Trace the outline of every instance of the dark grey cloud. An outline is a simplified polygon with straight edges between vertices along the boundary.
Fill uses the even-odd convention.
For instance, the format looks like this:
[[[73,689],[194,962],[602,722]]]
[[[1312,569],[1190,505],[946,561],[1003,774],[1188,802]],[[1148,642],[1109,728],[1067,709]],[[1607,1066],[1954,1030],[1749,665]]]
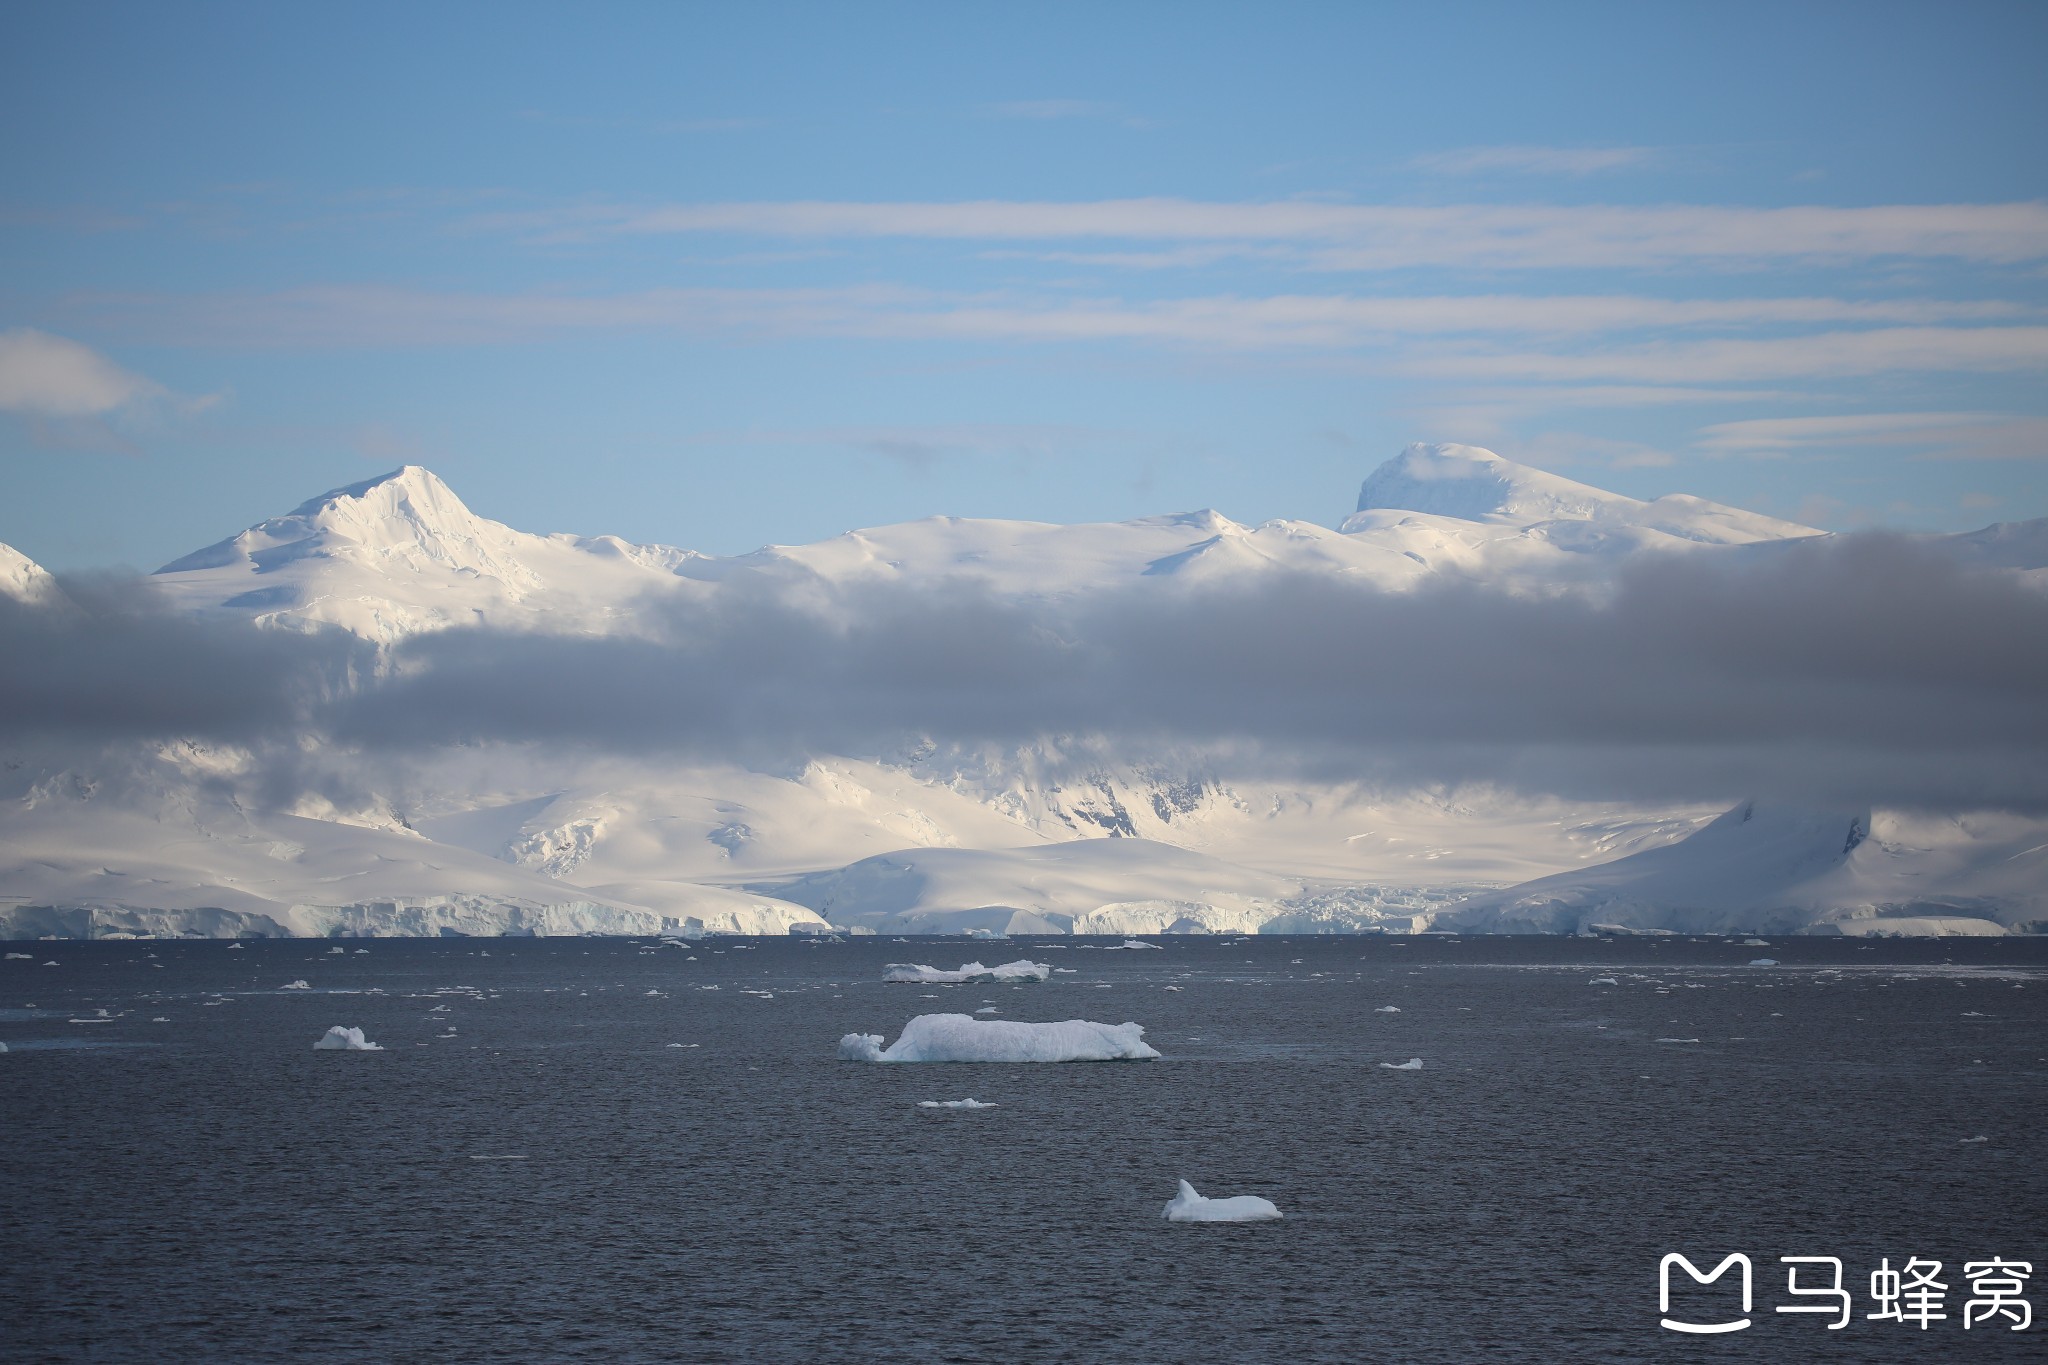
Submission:
[[[1212,769],[1264,776],[1409,783],[1482,781],[1580,796],[1708,800],[1752,795],[1833,802],[2048,809],[2048,597],[2007,577],[1972,572],[1904,539],[1869,534],[1740,555],[1673,556],[1630,567],[1610,600],[1532,599],[1453,582],[1397,594],[1326,577],[1259,575],[1208,587],[1153,580],[1058,604],[999,597],[974,584],[821,586],[800,594],[757,580],[731,580],[704,598],[647,600],[635,639],[463,630],[418,637],[397,646],[371,681],[347,643],[196,624],[138,608],[84,613],[113,639],[78,624],[46,629],[37,648],[65,660],[30,692],[11,664],[0,675],[11,724],[136,734],[183,726],[228,735],[316,730],[384,758],[492,740],[741,761],[899,751],[913,736],[963,748],[1079,736],[1092,755],[1200,754]]]
[[[338,634],[255,629],[240,621],[196,618],[173,611],[146,579],[131,574],[60,575],[61,598],[48,605],[28,604],[0,594],[0,737],[12,742],[100,741],[180,736],[247,743],[319,725],[322,708],[348,685],[370,658],[367,646]]]

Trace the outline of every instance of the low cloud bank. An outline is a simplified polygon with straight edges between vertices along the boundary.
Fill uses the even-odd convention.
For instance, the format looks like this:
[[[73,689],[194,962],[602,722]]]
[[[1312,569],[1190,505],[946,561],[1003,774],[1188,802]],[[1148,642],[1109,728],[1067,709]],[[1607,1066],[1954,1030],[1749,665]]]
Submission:
[[[1000,598],[975,585],[853,585],[792,595],[767,583],[732,581],[704,600],[649,599],[636,638],[567,637],[477,629],[413,637],[371,668],[365,646],[342,637],[255,630],[175,616],[130,585],[57,613],[0,602],[0,733],[118,738],[183,732],[275,741],[309,731],[383,754],[499,740],[742,761],[768,753],[891,753],[916,736],[967,747],[1074,735],[1126,756],[1195,751],[1260,774],[1413,782],[1485,781],[1570,795],[1715,799],[1746,795],[1907,805],[2048,808],[2048,597],[2009,578],[1970,572],[1903,538],[1873,534],[1777,547],[1735,563],[1676,557],[1631,566],[1609,600],[1532,599],[1456,582],[1395,594],[1340,580],[1270,575],[1205,587],[1150,582],[1056,604]]]

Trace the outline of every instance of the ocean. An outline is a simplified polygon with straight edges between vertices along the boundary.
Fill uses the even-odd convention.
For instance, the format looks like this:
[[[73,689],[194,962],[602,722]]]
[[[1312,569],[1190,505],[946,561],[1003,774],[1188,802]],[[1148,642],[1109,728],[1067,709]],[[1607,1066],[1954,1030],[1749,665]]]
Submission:
[[[2017,1309],[1963,1326],[1977,1262],[2027,1262],[2042,1275],[2019,1296],[2048,1311],[2048,939],[1580,939],[1424,937],[1084,940],[449,939],[7,943],[0,987],[0,1357],[10,1361],[1498,1361],[2043,1359],[2048,1321],[2010,1332]],[[897,1034],[912,1015],[991,1008],[995,1019],[1138,1021],[1160,1061],[1065,1064],[871,1064],[837,1059],[843,1033]],[[884,985],[886,964],[1051,963],[1043,984]],[[1206,1195],[1269,1198],[1285,1218],[1252,1224],[1169,1224],[1160,1213],[1184,1178]],[[1876,1317],[1871,1274],[1921,1262],[1927,1324]],[[1753,1307],[1741,1309],[1738,1266],[1707,1286],[1660,1262],[1676,1252],[1705,1273],[1733,1252],[1750,1260]],[[315,1051],[332,1025],[360,1027],[381,1052]],[[1675,1332],[1661,1321],[1749,1326],[1717,1334]],[[920,1105],[971,1097],[995,1107],[964,1112]]]

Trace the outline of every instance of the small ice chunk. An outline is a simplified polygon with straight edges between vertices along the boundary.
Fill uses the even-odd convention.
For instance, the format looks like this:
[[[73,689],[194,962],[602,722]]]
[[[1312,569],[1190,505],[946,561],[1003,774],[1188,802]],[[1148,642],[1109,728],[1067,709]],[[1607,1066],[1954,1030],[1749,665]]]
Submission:
[[[361,1051],[384,1050],[380,1045],[367,1041],[362,1028],[338,1026],[331,1026],[326,1034],[313,1045],[316,1050],[346,1050]]]
[[[1382,1062],[1378,1064],[1380,1068],[1400,1071],[1419,1071],[1423,1069],[1423,1060],[1418,1057],[1414,1057],[1400,1064]]]
[[[1164,950],[1160,945],[1148,943],[1134,939],[1127,939],[1120,945],[1123,949],[1130,950],[1148,949],[1159,950]]]
[[[918,1107],[932,1109],[961,1110],[972,1110],[991,1109],[999,1106],[993,1102],[982,1102],[969,1097],[964,1099],[947,1101],[920,1101]]]
[[[41,965],[45,967],[55,967],[60,964],[55,960],[47,960]]]
[[[1748,965],[1754,967],[1765,967],[1779,965],[1778,960],[1769,958],[1758,958],[1750,961]]]
[[[1373,1012],[1382,1013],[1397,1013],[1402,1012],[1399,1007],[1388,1005],[1379,1007]]]
[[[998,1007],[991,1005],[978,1008],[974,1013],[977,1015],[991,1015],[999,1013]]]
[[[156,1023],[163,1023],[170,1022],[168,1017],[159,1016],[152,1018],[151,1022]]]
[[[347,950],[340,946],[332,946],[329,951],[329,955],[345,955]]]
[[[1250,1222],[1282,1219],[1283,1215],[1271,1201],[1255,1196],[1241,1196],[1222,1198],[1204,1198],[1186,1180],[1180,1180],[1176,1197],[1165,1205],[1163,1215],[1168,1221],[1185,1222]]]
[[[20,960],[29,961],[33,960],[32,955],[27,953],[9,952],[5,954],[6,960]]]
[[[1618,982],[1616,978],[1610,977],[1593,978],[1588,984],[1592,986],[1618,986]]]
[[[978,961],[966,963],[956,970],[945,970],[922,964],[888,964],[883,978],[884,982],[927,984],[955,983],[979,980],[1014,981],[1042,981],[1048,978],[1052,970],[1049,965],[1019,960],[989,968]]]
[[[230,943],[228,951],[242,950],[243,946],[240,942]]]
[[[297,979],[284,985],[279,989],[288,990],[311,990],[310,984],[305,979]]]
[[[8,1047],[4,1042],[0,1042],[0,1054],[4,1054],[8,1051]]]
[[[1659,1037],[1654,1041],[1664,1044],[1697,1044],[1702,1041],[1698,1038]]]
[[[1769,946],[1767,941],[1753,937],[1742,940],[1742,946]]]
[[[1153,1059],[1161,1055],[1142,1041],[1143,1027],[1133,1021],[1115,1025],[1079,1020],[1039,1023],[975,1018],[964,1014],[926,1014],[909,1020],[896,1042],[885,1049],[881,1035],[851,1033],[843,1036],[837,1049],[841,1059],[874,1062],[1049,1062]]]
[[[1959,1145],[1980,1144],[1988,1142],[1988,1137],[1981,1135],[1967,1138],[1959,1140]]]

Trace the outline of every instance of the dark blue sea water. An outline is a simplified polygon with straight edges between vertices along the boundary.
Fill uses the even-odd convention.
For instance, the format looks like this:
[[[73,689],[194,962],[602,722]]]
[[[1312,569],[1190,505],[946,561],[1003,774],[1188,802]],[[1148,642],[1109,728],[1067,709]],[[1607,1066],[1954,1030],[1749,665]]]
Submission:
[[[2048,1311],[2048,941],[1643,940],[1162,939],[1163,949],[1106,951],[1077,942],[707,940],[685,948],[595,940],[292,941],[8,944],[0,990],[0,1354],[9,1360],[1429,1361],[2042,1359],[2048,1328],[1963,1327],[1966,1262],[2002,1257],[2039,1268],[2031,1303]],[[895,1033],[917,1012],[972,1012],[990,1002],[1010,1019],[1139,1021],[1166,1058],[1151,1063],[885,1066],[837,1061],[841,1033]],[[1682,1337],[1658,1327],[1658,1259],[1675,1250],[1706,1268],[1736,1250],[1755,1264],[1753,1326],[1722,1337]],[[1948,1316],[1924,1329],[1867,1319],[1871,1270],[1939,1259]],[[1067,968],[1042,985],[883,986],[883,964],[1025,957]],[[1856,1318],[1836,1332],[1822,1315],[1784,1315],[1787,1255],[1840,1257]],[[1183,1226],[1159,1217],[1181,1177],[1213,1196],[1261,1194],[1286,1212],[1280,1223]],[[1673,1312],[1709,1322],[1738,1315],[1731,1280],[1674,1295]],[[384,1052],[314,1052],[330,1024],[360,1025]],[[976,1113],[920,1109],[919,1100],[973,1097],[999,1106]]]

